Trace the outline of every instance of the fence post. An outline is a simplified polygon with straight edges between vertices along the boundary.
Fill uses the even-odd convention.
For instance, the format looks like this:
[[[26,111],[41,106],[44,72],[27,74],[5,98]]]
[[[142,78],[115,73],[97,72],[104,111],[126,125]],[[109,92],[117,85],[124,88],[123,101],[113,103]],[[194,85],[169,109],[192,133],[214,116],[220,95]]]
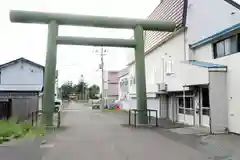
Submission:
[[[32,126],[34,126],[34,112],[31,113]]]
[[[138,111],[134,110],[134,125],[136,128],[136,112]]]
[[[131,110],[130,108],[128,114],[129,112],[129,125],[131,125]]]
[[[38,125],[38,117],[39,111],[36,111],[35,117],[36,125]]]
[[[158,127],[158,111],[156,109],[156,127]]]
[[[150,125],[151,121],[151,110],[147,110],[148,112],[148,122]]]
[[[60,119],[61,121],[60,116],[60,111],[58,111],[58,117],[57,128],[61,127],[60,126]]]

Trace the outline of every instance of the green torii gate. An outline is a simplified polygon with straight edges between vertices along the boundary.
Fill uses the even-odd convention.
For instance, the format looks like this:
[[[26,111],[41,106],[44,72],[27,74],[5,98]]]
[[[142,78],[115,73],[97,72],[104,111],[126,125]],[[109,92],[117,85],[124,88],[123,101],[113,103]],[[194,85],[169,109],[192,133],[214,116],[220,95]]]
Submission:
[[[43,109],[44,112],[51,113],[44,116],[44,123],[47,125],[52,125],[52,117],[54,102],[54,90],[55,80],[56,60],[57,46],[58,44],[67,45],[85,45],[98,46],[121,47],[135,48],[136,83],[137,103],[137,108],[145,110],[147,109],[146,92],[145,68],[144,55],[144,39],[143,32],[144,30],[159,31],[166,31],[170,32],[174,31],[175,27],[174,23],[169,21],[149,20],[140,19],[120,18],[96,16],[78,15],[71,14],[53,13],[48,13],[31,11],[27,11],[11,10],[10,13],[10,18],[11,22],[25,23],[29,23],[48,24],[48,32],[47,49],[44,80],[44,86]],[[129,29],[134,29],[134,38],[133,40],[105,38],[92,38],[78,37],[58,36],[58,25],[71,25],[78,26],[101,27],[106,28]],[[142,112],[138,114],[138,124],[148,124],[147,114],[146,112]]]

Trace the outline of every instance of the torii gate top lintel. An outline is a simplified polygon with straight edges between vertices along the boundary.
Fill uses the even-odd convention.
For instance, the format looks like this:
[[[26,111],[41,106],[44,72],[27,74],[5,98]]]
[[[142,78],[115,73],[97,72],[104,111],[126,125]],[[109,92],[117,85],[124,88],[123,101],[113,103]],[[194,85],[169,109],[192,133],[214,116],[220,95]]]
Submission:
[[[52,114],[54,110],[54,86],[56,69],[57,44],[76,45],[84,45],[103,46],[126,47],[135,48],[135,66],[136,82],[137,104],[137,108],[143,112],[139,112],[138,119],[140,124],[148,124],[148,115],[145,111],[147,110],[146,91],[146,85],[144,51],[144,30],[158,31],[162,31],[171,32],[175,30],[175,25],[173,22],[167,21],[154,20],[136,19],[113,17],[92,16],[86,15],[78,15],[58,13],[48,13],[31,11],[27,11],[11,10],[10,13],[10,18],[11,22],[25,23],[29,23],[48,24],[48,30],[47,49],[45,69],[44,76],[44,88],[43,105],[43,109],[45,113],[49,113],[44,116],[43,119],[47,125],[52,125]],[[73,25],[78,26],[101,27],[105,28],[128,29],[134,29],[134,40],[119,39],[99,38],[74,37],[64,36],[58,36],[58,25]],[[101,109],[103,109],[103,105],[101,105]]]
[[[51,13],[32,11],[11,10],[10,13],[10,18],[11,22],[28,23],[49,24],[50,21],[54,20],[56,21],[58,25],[64,25],[85,26],[98,27],[109,28],[130,29],[134,29],[137,25],[141,25],[144,30],[161,31],[166,31],[170,32],[174,31],[175,27],[175,23],[174,23],[170,21],[154,20],[138,19],[127,18],[113,17],[95,16],[85,15],[67,14],[61,13]]]

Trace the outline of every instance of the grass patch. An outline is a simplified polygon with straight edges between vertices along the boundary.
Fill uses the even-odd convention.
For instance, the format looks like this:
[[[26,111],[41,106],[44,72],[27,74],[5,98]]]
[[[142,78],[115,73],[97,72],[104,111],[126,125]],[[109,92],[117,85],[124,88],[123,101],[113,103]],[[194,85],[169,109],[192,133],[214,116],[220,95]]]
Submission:
[[[9,141],[12,139],[17,139],[22,137],[29,136],[44,135],[45,131],[44,127],[33,127],[29,121],[26,121],[19,123],[14,119],[9,119],[11,120],[0,120],[0,144],[4,142]]]

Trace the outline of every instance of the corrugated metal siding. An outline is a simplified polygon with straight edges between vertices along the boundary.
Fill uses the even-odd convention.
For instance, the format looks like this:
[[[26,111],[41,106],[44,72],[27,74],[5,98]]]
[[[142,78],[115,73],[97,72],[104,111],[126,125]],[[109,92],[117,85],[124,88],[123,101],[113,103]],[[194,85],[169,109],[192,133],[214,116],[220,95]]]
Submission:
[[[35,96],[38,96],[38,92],[0,92],[0,97],[3,98],[23,98]]]
[[[31,114],[32,112],[36,112],[38,109],[38,93],[34,92],[0,92],[0,99],[12,99],[12,116],[20,120],[27,120]]]
[[[36,112],[38,109],[38,97],[36,96],[31,96],[33,97],[23,98],[13,98],[12,101],[12,116],[18,119],[19,120],[27,120],[31,114],[32,112]]]
[[[175,22],[177,25],[177,30],[184,26],[183,25],[184,19],[183,21],[184,7],[184,0],[163,0],[163,2],[157,6],[157,7],[148,18],[148,19],[157,20],[169,20]],[[163,40],[172,34],[172,32],[164,32],[150,31],[146,31],[145,36],[145,50],[146,52]]]
[[[0,91],[24,91],[22,92],[27,91],[34,91],[38,92],[42,90],[43,86],[43,84],[0,84]]]

